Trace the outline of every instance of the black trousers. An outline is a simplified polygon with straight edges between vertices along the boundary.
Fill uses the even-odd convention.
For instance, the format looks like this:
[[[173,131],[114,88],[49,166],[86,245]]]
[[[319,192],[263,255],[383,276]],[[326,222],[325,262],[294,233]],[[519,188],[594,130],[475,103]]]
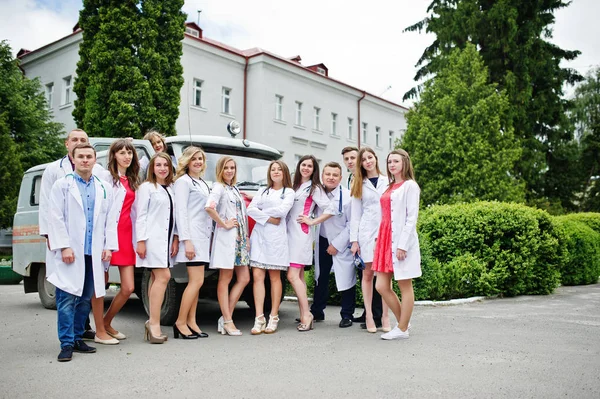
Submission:
[[[373,282],[373,290],[372,307],[371,305],[374,321],[377,323],[381,321],[382,316],[383,312],[382,305],[382,297],[375,288],[376,284],[376,277],[374,277]],[[358,275],[360,283],[362,284],[362,270],[359,270]],[[364,316],[364,311],[363,314]]]
[[[313,303],[311,306],[311,313],[317,318],[324,318],[324,313],[329,295],[328,288],[330,275],[333,263],[333,257],[326,252],[329,244],[327,239],[319,236],[319,278],[315,282]],[[356,287],[354,286],[346,291],[340,291],[341,297],[341,309],[340,314],[343,319],[352,319],[355,308],[356,296]]]

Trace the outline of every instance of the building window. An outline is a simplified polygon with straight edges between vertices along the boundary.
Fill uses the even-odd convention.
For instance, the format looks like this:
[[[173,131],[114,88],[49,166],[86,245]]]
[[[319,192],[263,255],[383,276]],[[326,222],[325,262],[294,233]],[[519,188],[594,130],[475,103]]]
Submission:
[[[324,68],[318,67],[317,68],[317,73],[318,73],[325,76],[326,74],[326,72]]]
[[[70,104],[71,102],[72,77],[70,76],[66,76],[68,77],[63,78],[63,88],[62,105]]]
[[[194,106],[201,107],[202,107],[202,88],[203,82],[202,80],[194,79],[194,83],[193,102]]]
[[[224,87],[222,89],[222,113],[227,114],[231,114],[231,108],[230,101],[231,89]]]
[[[302,126],[302,103],[297,101],[296,102],[296,113],[295,124],[299,126]]]
[[[393,148],[394,136],[394,132],[390,130],[389,133],[389,149],[392,150]]]
[[[348,118],[348,128],[347,137],[349,140],[353,140],[353,120],[352,118]]]
[[[332,113],[331,116],[331,121],[332,119],[331,126],[331,134],[335,136],[337,136],[338,135],[337,130],[337,116],[339,116],[335,113]]]
[[[45,95],[47,103],[48,108],[52,108],[53,104],[53,97],[54,87],[54,83],[47,83],[45,87]]]
[[[276,94],[275,113],[275,119],[278,120],[283,121],[283,96],[277,95]]]
[[[362,125],[362,141],[363,143],[367,143],[367,139],[368,125],[366,122],[363,122]]]
[[[380,127],[376,126],[375,129],[375,143],[376,147],[380,147]]]
[[[322,130],[321,129],[320,124],[320,113],[321,109],[317,107],[314,107],[314,129],[318,131]]]

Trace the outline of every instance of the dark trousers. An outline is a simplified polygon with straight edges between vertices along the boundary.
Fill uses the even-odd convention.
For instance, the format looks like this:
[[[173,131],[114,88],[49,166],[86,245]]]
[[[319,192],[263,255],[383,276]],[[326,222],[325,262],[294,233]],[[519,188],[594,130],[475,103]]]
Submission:
[[[311,306],[311,313],[317,318],[324,318],[324,313],[329,295],[328,288],[330,275],[333,263],[333,257],[326,252],[329,244],[327,239],[319,236],[319,278],[315,282],[313,303]],[[341,296],[341,309],[340,314],[343,319],[352,319],[355,308],[356,287],[354,285],[352,288],[340,292]]]
[[[376,277],[374,277],[373,282],[373,290],[372,309],[373,317],[376,323],[381,321],[382,316],[383,312],[382,305],[382,297],[375,288],[376,284]],[[362,270],[359,270],[358,275],[360,283],[362,284]],[[364,317],[364,311],[363,314]]]

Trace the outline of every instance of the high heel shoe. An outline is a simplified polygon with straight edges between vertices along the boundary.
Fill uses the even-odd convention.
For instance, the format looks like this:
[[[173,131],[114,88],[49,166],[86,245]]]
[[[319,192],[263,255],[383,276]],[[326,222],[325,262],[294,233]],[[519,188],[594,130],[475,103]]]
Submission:
[[[375,324],[375,322],[373,322],[374,327],[369,327],[369,324],[367,320],[366,322],[366,327],[367,332],[371,333],[375,333],[377,332],[377,328]]]
[[[278,327],[278,324],[280,320],[279,315],[275,315],[275,316],[270,315],[268,324],[265,330],[266,335],[267,334],[272,334],[276,332]]]
[[[150,330],[149,322],[148,320],[145,324],[145,328],[144,339],[145,341],[149,341],[152,344],[162,344],[166,341],[165,340],[162,336],[153,336],[151,331]]]
[[[225,334],[223,333],[224,325],[224,319],[222,315],[218,320],[217,327],[217,328],[218,333]]]
[[[233,320],[223,320],[223,324],[221,332],[222,335],[238,336],[242,336],[242,332],[238,329],[231,329],[231,330],[227,328],[227,325],[232,324],[233,324]]]
[[[193,329],[188,325],[188,327],[192,333],[192,334],[197,336],[199,338],[207,338],[209,335],[206,333],[202,331],[196,331]]]
[[[301,332],[309,331],[313,329],[314,329],[314,316],[311,314],[309,323],[303,324],[305,323],[301,323],[297,326],[297,330]]]
[[[264,314],[261,315],[255,318],[255,322],[253,327],[251,330],[251,334],[254,335],[259,335],[264,332],[266,332],[265,329],[267,323],[265,319]]]
[[[192,333],[188,335],[183,334],[176,325],[175,323],[173,326],[173,330],[174,338],[177,339],[181,336],[182,339],[196,339],[199,337],[198,336]]]

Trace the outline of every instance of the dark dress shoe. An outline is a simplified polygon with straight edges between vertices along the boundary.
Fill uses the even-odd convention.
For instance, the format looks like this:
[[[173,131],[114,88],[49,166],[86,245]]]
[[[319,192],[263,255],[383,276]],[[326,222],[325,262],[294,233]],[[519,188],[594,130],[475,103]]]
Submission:
[[[207,338],[209,335],[207,333],[203,332],[199,332],[192,329],[192,328],[188,326],[188,327],[192,333],[192,335],[194,335],[198,337],[199,338]]]
[[[342,319],[339,324],[340,329],[341,328],[345,328],[350,327],[353,325],[353,321],[350,319]]]
[[[67,346],[63,348],[61,348],[61,352],[59,353],[58,358],[57,357],[58,362],[67,362],[72,360],[73,348],[72,346]]]
[[[381,328],[382,326],[381,321],[375,321],[375,325],[377,328]],[[362,328],[360,329],[367,329],[366,323],[361,323],[360,327]]]
[[[353,322],[358,323],[364,323],[365,321],[365,316],[364,314],[359,317],[353,317],[352,320]]]
[[[94,341],[95,337],[96,334],[94,330],[89,329],[83,332],[82,339],[85,340]]]
[[[177,339],[181,337],[182,339],[187,340],[192,339],[196,339],[200,336],[193,333],[195,332],[193,332],[188,335],[181,333],[177,326],[174,323],[173,328],[173,330],[174,338]]]
[[[76,340],[73,349],[75,352],[82,353],[95,353],[97,348],[89,346],[82,340],[78,340],[77,342]]]

